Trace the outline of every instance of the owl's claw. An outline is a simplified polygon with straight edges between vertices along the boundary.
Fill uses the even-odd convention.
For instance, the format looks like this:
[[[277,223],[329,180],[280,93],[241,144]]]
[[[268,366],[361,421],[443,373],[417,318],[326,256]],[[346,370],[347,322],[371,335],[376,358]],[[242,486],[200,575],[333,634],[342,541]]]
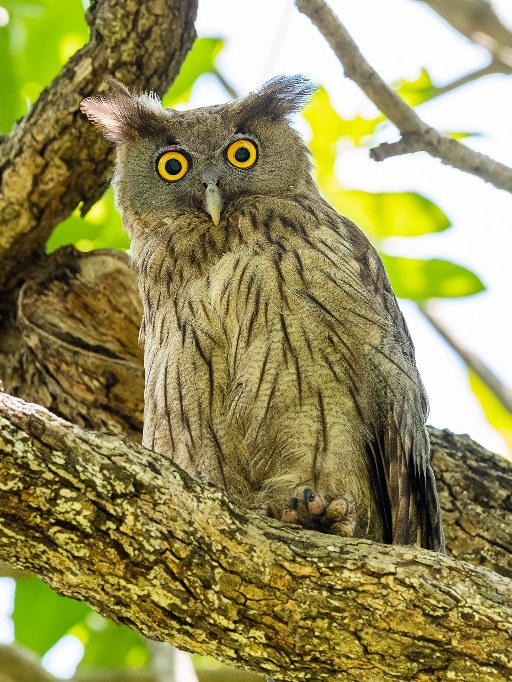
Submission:
[[[283,511],[282,515],[281,520],[286,523],[295,524],[299,523],[299,510],[298,512],[299,503],[298,498],[292,497],[289,502],[288,507]]]
[[[305,488],[303,494],[303,499],[305,508],[307,513],[311,516],[315,517],[322,516],[326,510],[327,507],[324,502],[322,498],[314,493],[312,489],[308,488]]]

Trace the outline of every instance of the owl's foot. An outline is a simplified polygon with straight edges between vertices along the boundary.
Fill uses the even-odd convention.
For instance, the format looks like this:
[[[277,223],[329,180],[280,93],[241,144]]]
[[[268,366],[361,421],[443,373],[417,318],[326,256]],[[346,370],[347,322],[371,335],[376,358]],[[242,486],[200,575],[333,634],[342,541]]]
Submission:
[[[314,493],[311,488],[305,488],[300,497],[292,497],[287,508],[283,511],[282,520],[288,523],[298,524],[308,528],[312,527],[316,527],[319,518],[323,516],[327,508],[322,498]]]
[[[354,497],[349,493],[345,493],[332,501],[327,505],[322,498],[309,488],[305,488],[301,497],[291,497],[288,507],[282,512],[282,520],[287,523],[297,524],[309,529],[317,530],[321,532],[339,535],[343,537],[352,537],[354,532],[356,519],[356,511]]]
[[[327,508],[323,518],[323,523],[326,528],[325,532],[338,535],[342,537],[353,537],[356,523],[356,507],[354,497],[349,493],[345,493],[332,501]]]

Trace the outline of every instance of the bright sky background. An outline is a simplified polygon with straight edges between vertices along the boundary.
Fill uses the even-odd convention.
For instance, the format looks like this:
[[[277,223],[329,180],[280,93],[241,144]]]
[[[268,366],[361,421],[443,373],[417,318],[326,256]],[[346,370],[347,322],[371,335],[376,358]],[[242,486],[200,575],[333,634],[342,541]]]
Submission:
[[[481,277],[489,289],[479,296],[439,304],[438,315],[466,345],[481,356],[507,384],[512,385],[511,341],[512,239],[512,196],[462,172],[448,168],[424,155],[394,158],[380,164],[370,161],[366,150],[349,150],[340,156],[338,172],[345,186],[374,191],[418,191],[437,203],[451,219],[453,227],[445,233],[408,240],[394,240],[392,251],[398,255],[448,258],[469,267]],[[219,59],[219,69],[241,95],[255,89],[271,76],[282,73],[303,73],[327,88],[332,101],[342,115],[372,115],[374,109],[359,89],[344,77],[342,68],[312,24],[295,10],[291,0],[199,0],[198,35],[226,38],[226,47]],[[424,66],[438,86],[487,64],[488,54],[461,37],[420,2],[409,0],[331,0],[331,5],[340,16],[369,61],[389,83],[400,78],[415,79]],[[430,423],[468,434],[492,450],[506,451],[500,437],[489,427],[468,387],[464,367],[452,352],[417,314],[413,305],[401,302],[416,346],[418,363],[431,400]],[[466,143],[512,167],[512,79],[493,75],[419,107],[420,116],[441,130],[478,131],[484,135]],[[71,676],[81,653],[66,642],[64,648],[46,658],[45,664],[55,675]],[[211,76],[204,76],[193,89],[192,107],[226,100],[225,92]],[[0,641],[12,640],[8,618],[12,588],[10,579],[0,579]],[[512,26],[512,3],[508,0],[494,0],[504,20]],[[386,137],[394,138],[391,126]]]

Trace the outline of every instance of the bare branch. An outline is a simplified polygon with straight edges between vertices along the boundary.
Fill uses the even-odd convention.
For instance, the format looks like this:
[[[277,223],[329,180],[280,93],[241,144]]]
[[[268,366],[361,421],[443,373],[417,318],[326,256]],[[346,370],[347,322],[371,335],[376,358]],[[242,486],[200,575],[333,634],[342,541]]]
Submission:
[[[500,73],[499,66],[493,59],[490,63],[483,67],[459,77],[452,81],[442,86],[436,88],[435,94],[430,99],[446,94],[488,75]]]
[[[32,652],[17,645],[8,645],[0,643],[0,682],[58,682],[57,678],[46,671],[40,664],[36,655]]]
[[[113,155],[97,132],[84,119],[79,110],[80,100],[96,91],[106,73],[116,76],[131,87],[163,92],[175,77],[195,37],[194,23],[198,0],[159,0],[149,3],[132,4],[115,0],[100,0],[92,3],[87,15],[91,30],[90,42],[71,58],[53,82],[41,95],[24,119],[15,125],[10,135],[1,141],[0,156],[0,291],[4,293],[15,286],[31,267],[32,261],[44,253],[44,245],[54,226],[69,215],[81,201],[88,208],[98,199],[107,187]]]
[[[491,0],[422,0],[428,6],[454,28],[467,38],[490,51],[497,71],[508,74],[512,72],[512,31],[503,24],[494,10]]]
[[[371,151],[371,156],[376,160],[382,160],[390,156],[424,150],[444,163],[478,176],[499,188],[512,192],[512,169],[480,153],[466,147],[455,140],[443,135],[420,119],[418,115],[394,92],[368,63],[340,20],[323,0],[296,0],[296,5],[299,10],[310,18],[324,36],[344,67],[345,74],[354,81],[398,129],[403,138],[395,145],[382,145]]]
[[[431,304],[418,305],[418,309],[427,320],[456,353],[460,356],[463,361],[482,381],[496,397],[507,410],[512,414],[512,390],[502,382],[498,376],[492,371],[490,367],[483,362],[481,358],[468,348],[459,340],[452,333],[438,318],[435,313]]]
[[[0,553],[9,562],[40,574],[57,592],[85,601],[108,617],[124,623],[150,637],[272,675],[275,679],[344,680],[418,680],[451,678],[505,680],[512,674],[512,593],[510,581],[491,572],[425,550],[346,539],[295,529],[233,506],[222,490],[193,480],[164,457],[123,440],[83,430],[21,400],[0,393]]]

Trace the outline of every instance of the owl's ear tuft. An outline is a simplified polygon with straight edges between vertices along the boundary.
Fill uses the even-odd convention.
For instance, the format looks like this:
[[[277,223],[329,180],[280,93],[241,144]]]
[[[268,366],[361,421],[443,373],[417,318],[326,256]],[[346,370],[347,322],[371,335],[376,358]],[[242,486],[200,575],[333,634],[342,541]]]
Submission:
[[[294,75],[292,76],[278,76],[271,79],[264,84],[259,91],[252,93],[240,101],[240,112],[245,120],[256,118],[268,118],[272,120],[283,119],[301,110],[318,87],[302,75]]]
[[[125,85],[113,78],[106,78],[111,90],[111,95],[107,97],[90,97],[83,100],[80,106],[81,111],[86,115],[91,122],[101,128],[106,138],[115,143],[151,136],[160,136],[165,130],[164,120],[165,115],[158,96],[154,93],[131,94]]]

